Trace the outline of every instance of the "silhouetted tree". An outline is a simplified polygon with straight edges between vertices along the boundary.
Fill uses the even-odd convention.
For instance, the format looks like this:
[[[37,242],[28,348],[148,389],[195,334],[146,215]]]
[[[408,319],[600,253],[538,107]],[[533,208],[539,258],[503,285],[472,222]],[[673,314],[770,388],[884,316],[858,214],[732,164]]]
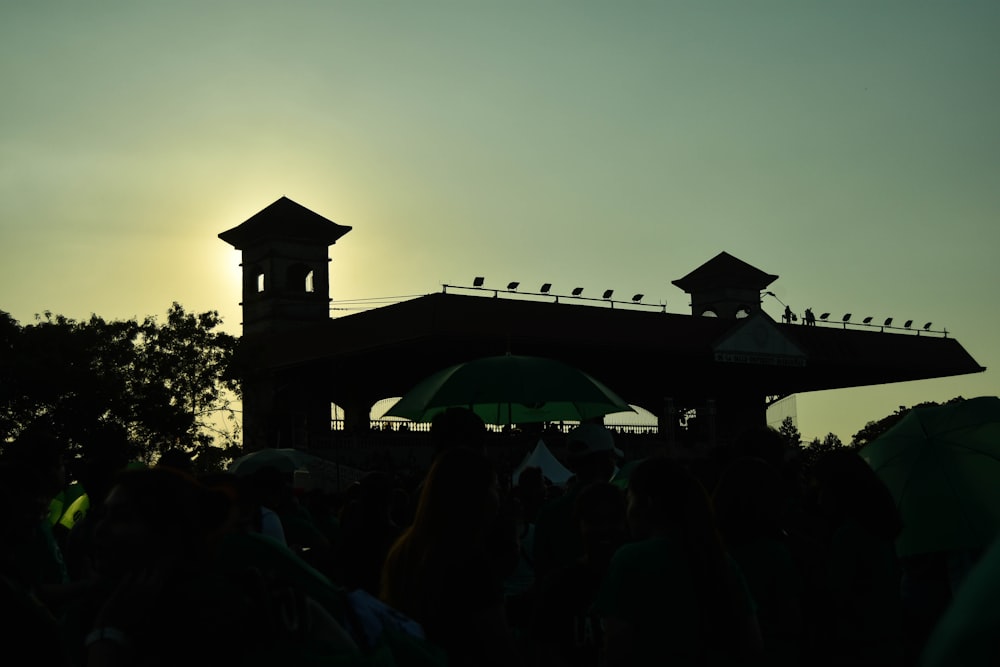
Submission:
[[[822,440],[817,437],[808,443],[805,443],[801,449],[802,456],[801,458],[803,467],[807,469],[812,465],[815,460],[825,453],[831,451],[845,447],[839,437],[831,432],[826,435]]]
[[[789,447],[797,449],[801,446],[802,442],[801,434],[791,416],[786,416],[782,421],[778,429],[778,432]]]
[[[65,442],[72,452],[98,446],[109,425],[122,428],[148,464],[168,449],[180,448],[191,453],[200,469],[216,469],[228,456],[226,450],[238,446],[239,432],[234,403],[239,397],[239,385],[227,372],[238,339],[217,329],[223,322],[216,311],[192,315],[174,302],[163,325],[154,318],[107,321],[95,315],[83,322],[45,312],[34,324],[22,326],[7,313],[0,312],[0,436],[7,441],[31,425],[42,423]]]
[[[860,448],[873,441],[900,421],[914,408],[942,405],[940,402],[927,401],[915,405],[911,407],[901,406],[894,412],[879,420],[868,422],[861,430],[854,434],[851,443],[852,447]],[[950,404],[963,401],[963,397],[959,396],[951,399],[943,404]]]

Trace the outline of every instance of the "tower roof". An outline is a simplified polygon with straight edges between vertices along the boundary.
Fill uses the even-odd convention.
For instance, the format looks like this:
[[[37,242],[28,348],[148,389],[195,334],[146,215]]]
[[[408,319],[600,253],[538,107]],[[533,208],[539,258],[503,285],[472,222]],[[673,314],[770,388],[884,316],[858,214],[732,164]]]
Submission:
[[[721,253],[683,277],[672,281],[674,285],[688,293],[698,292],[722,288],[737,288],[762,290],[779,277],[766,273],[739,259],[725,252]]]
[[[239,225],[219,234],[219,238],[239,249],[264,241],[275,239],[292,239],[332,244],[353,228],[338,224],[283,196]]]

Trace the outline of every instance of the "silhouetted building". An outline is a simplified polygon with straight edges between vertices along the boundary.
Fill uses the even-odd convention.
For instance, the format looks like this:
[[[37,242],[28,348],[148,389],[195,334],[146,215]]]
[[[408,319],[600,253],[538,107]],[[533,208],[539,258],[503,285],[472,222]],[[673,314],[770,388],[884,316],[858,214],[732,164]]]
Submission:
[[[760,292],[777,278],[724,252],[672,283],[691,295],[692,315],[587,305],[556,297],[550,302],[517,298],[496,298],[441,292],[333,319],[329,318],[328,248],[352,228],[338,225],[283,197],[244,223],[218,236],[243,251],[243,335],[237,362],[244,386],[244,439],[250,450],[264,446],[327,447],[336,437],[368,430],[370,409],[379,400],[403,394],[424,377],[453,363],[506,352],[551,357],[577,366],[605,383],[628,401],[659,416],[663,433],[672,433],[678,416],[694,412],[707,429],[702,437],[709,441],[730,439],[748,427],[765,425],[768,402],[791,394],[976,373],[984,370],[954,338],[851,328],[806,326],[776,322],[761,309]],[[344,409],[345,433],[330,432],[332,403]]]

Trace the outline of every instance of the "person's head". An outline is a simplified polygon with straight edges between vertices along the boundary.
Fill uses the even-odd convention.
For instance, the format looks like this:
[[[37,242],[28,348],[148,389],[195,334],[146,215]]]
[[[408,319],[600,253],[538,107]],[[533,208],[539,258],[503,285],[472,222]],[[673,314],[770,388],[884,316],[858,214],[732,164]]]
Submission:
[[[780,432],[771,427],[764,426],[744,430],[736,439],[733,445],[733,452],[735,457],[751,457],[762,459],[781,471],[791,454],[789,445]]]
[[[391,494],[394,487],[393,481],[390,475],[382,471],[371,471],[363,476],[359,481],[359,493],[358,498],[361,505],[361,511],[367,522],[377,521],[381,523],[389,521],[389,506]]]
[[[751,457],[740,457],[733,460],[723,471],[712,494],[712,502],[719,530],[730,546],[744,543],[760,537],[779,535],[781,531],[785,500],[784,488],[780,474],[772,465],[763,459]]]
[[[620,487],[609,482],[594,482],[582,489],[576,500],[574,511],[576,520],[584,547],[584,551],[588,561],[596,565],[606,565],[615,551],[625,540],[627,536],[626,507],[625,494]]]
[[[162,454],[156,463],[157,467],[168,467],[193,476],[195,470],[194,461],[190,453],[179,447],[175,447],[167,450]]]
[[[137,458],[138,447],[130,441],[124,429],[115,424],[107,424],[90,434],[83,446],[83,455],[77,462],[77,479],[87,492],[92,508],[102,503],[117,475],[127,468],[131,462]]]
[[[712,515],[709,497],[700,481],[682,463],[662,457],[651,457],[641,461],[630,473],[627,491],[627,511],[629,527],[634,537],[641,539],[655,534],[679,531],[683,533],[698,533],[706,529],[714,530],[714,519]]]
[[[168,468],[129,469],[119,475],[104,502],[103,513],[95,529],[95,555],[97,568],[104,575],[116,576],[133,569],[164,563],[175,564],[194,563],[206,556],[213,541],[225,527],[231,511],[230,497],[221,491],[210,488],[190,477]]]
[[[293,483],[292,474],[284,472],[272,465],[267,465],[255,470],[248,475],[249,486],[253,495],[260,504],[276,511],[294,500]]]
[[[259,504],[250,486],[248,478],[227,470],[205,473],[197,476],[197,480],[201,483],[228,496],[230,500],[230,512],[224,530],[231,532],[245,533],[258,530],[259,514]]]
[[[608,481],[614,473],[616,463],[624,454],[615,446],[613,434],[603,425],[591,423],[583,423],[571,430],[567,435],[566,441],[567,449],[567,466],[576,476],[580,482],[585,484],[595,481]]]
[[[499,505],[499,499],[496,474],[492,464],[486,456],[472,449],[458,447],[443,452],[436,457],[422,486],[411,529],[432,541],[448,541],[479,536],[484,528],[496,515]]]
[[[462,407],[451,407],[438,414],[432,419],[430,431],[437,453],[460,447],[473,449],[479,452],[485,453],[487,431],[483,420],[472,410]]]
[[[533,521],[538,508],[545,500],[547,491],[544,475],[540,467],[530,466],[521,471],[516,484],[515,491],[522,504],[528,520]]]
[[[895,539],[902,530],[902,522],[897,506],[888,489],[874,471],[856,451],[844,448],[823,452],[808,469],[815,500],[820,511],[835,522],[853,520],[874,534],[887,539]]]

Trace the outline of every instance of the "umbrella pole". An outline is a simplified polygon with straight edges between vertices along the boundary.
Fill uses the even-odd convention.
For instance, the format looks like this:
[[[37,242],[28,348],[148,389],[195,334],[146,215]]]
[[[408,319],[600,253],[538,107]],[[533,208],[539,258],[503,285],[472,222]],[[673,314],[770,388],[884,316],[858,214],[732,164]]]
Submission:
[[[512,491],[514,485],[513,476],[514,470],[516,465],[513,458],[514,438],[512,418],[512,411],[511,402],[507,402],[508,442],[506,449],[508,461],[508,491]]]

